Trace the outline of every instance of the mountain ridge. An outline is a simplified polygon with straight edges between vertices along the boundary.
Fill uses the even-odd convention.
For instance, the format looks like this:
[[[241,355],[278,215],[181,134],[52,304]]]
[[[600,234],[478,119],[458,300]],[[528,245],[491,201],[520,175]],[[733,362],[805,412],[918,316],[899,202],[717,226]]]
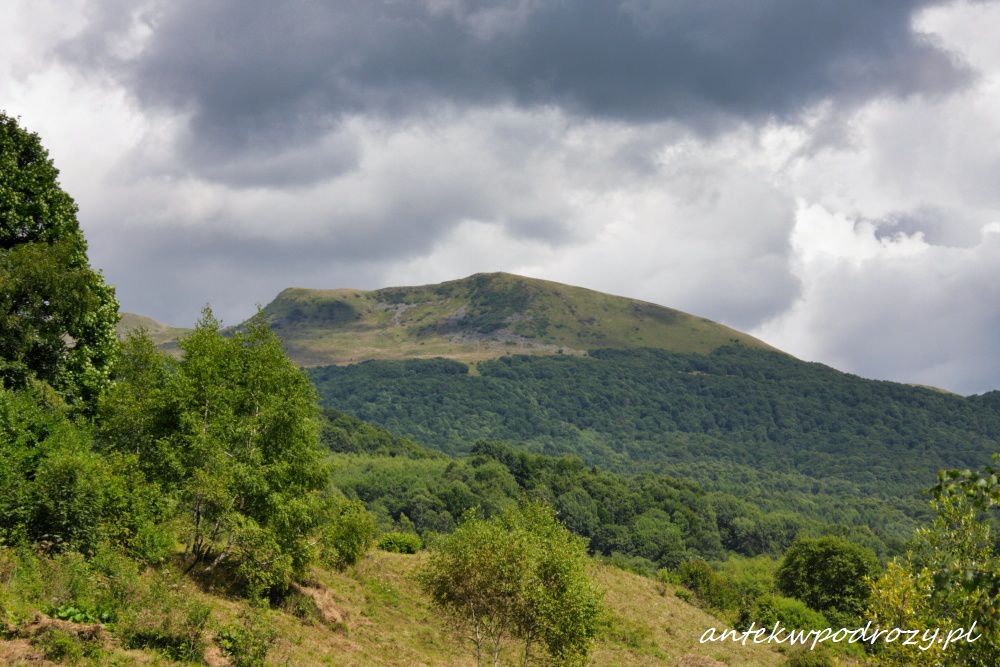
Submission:
[[[263,309],[275,331],[282,338],[290,355],[303,366],[345,364],[374,359],[409,359],[442,357],[470,363],[512,354],[551,355],[584,355],[595,349],[644,347],[706,354],[719,347],[732,344],[775,350],[761,340],[711,320],[653,303],[560,283],[500,272],[479,274],[441,283],[370,290],[286,288]]]

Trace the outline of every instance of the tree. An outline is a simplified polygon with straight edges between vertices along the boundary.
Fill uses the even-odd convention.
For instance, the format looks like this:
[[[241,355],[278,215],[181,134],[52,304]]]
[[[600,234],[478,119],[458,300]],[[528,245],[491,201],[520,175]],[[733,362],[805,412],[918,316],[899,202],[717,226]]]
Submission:
[[[76,218],[77,206],[57,182],[58,173],[37,135],[20,127],[15,119],[0,112],[0,381],[7,387],[22,387],[33,377],[52,384],[69,402],[79,403],[97,395],[108,383],[110,366],[117,344],[115,326],[118,320],[118,305],[113,288],[104,283],[102,276],[90,268],[86,254],[87,246]]]
[[[157,352],[147,338],[139,334],[127,340],[116,370],[116,382],[103,398],[98,421],[104,446],[137,455],[144,473],[180,503],[186,517],[186,547],[190,570],[201,565],[206,572],[223,565],[233,568],[252,595],[286,587],[318,554],[323,526],[334,518],[336,503],[325,494],[328,471],[322,460],[318,431],[318,409],[315,392],[305,375],[288,358],[260,312],[241,330],[227,337],[207,307],[193,332],[179,342],[183,358],[174,361]]]
[[[865,608],[871,592],[869,579],[875,575],[879,567],[878,560],[872,551],[837,537],[828,536],[819,538],[801,538],[796,540],[786,552],[776,573],[777,586],[784,594],[800,599],[814,609],[833,615],[835,622],[837,616],[851,618],[858,616]]]
[[[534,644],[541,643],[548,654],[557,664],[585,664],[591,641],[596,633],[601,600],[587,576],[586,541],[573,535],[558,522],[552,509],[545,504],[529,503],[522,506],[519,511],[509,511],[500,517],[509,532],[523,532],[530,536],[533,548],[529,553],[529,575],[517,613],[515,635],[524,642],[522,665],[530,665]]]
[[[327,561],[335,567],[341,570],[354,565],[372,548],[378,535],[375,517],[367,510],[362,502],[357,500],[344,500],[333,512],[328,523],[324,528],[324,544]]]
[[[68,417],[66,406],[47,384],[36,382],[17,392],[0,387],[0,545],[31,541],[50,550],[70,549],[91,555],[102,541],[116,543],[143,557],[154,556],[146,541],[163,515],[157,506],[156,495],[140,474],[135,474],[134,461],[129,457],[101,457],[93,448],[91,434],[85,426]]]
[[[555,662],[565,664],[583,662],[597,628],[601,600],[587,577],[585,544],[559,524],[550,508],[537,504],[526,504],[484,521],[468,513],[456,531],[435,545],[421,575],[421,581],[434,602],[473,643],[477,664],[481,664],[487,652],[494,665],[498,664],[503,644],[514,637],[523,641],[522,662],[530,665],[533,649],[540,643]]]
[[[927,665],[948,664],[991,665],[1000,664],[1000,556],[989,516],[1000,502],[1000,470],[988,465],[982,471],[952,470],[942,472],[934,492],[935,517],[931,525],[917,531],[910,550],[904,558],[897,559],[873,585],[877,593],[867,614],[882,625],[969,630],[975,623],[974,641],[958,641],[944,649],[939,643],[922,652],[911,646],[880,646],[879,660],[888,665]]]

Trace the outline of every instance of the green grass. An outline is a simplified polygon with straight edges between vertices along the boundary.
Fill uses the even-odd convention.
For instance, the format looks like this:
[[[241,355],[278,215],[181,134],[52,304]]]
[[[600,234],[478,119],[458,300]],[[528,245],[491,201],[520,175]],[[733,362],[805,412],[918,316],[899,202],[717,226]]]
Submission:
[[[0,664],[46,664],[44,656],[83,665],[160,665],[177,664],[159,643],[126,638],[138,628],[182,628],[189,609],[208,609],[208,618],[199,634],[208,664],[225,664],[221,647],[249,617],[257,618],[277,638],[267,654],[267,665],[401,665],[474,665],[471,649],[446,626],[419,587],[414,573],[426,554],[406,555],[373,551],[354,568],[341,572],[319,569],[312,572],[315,611],[302,614],[302,603],[256,612],[246,601],[211,592],[176,574],[152,570],[133,575],[127,585],[118,576],[119,586],[127,586],[132,595],[122,599],[116,621],[107,625],[108,639],[89,645],[67,633],[68,624],[60,626],[32,641],[18,638],[16,630],[6,638],[0,636]],[[781,665],[783,656],[761,646],[699,645],[698,638],[706,629],[722,622],[676,596],[677,587],[594,562],[590,574],[604,594],[607,615],[590,664],[625,666],[683,664],[694,656],[717,660],[728,665]],[[43,609],[47,599],[102,594],[100,581],[77,583],[83,590],[67,590],[66,583],[82,565],[75,561],[39,565],[53,575],[42,581],[31,581],[32,591],[21,589],[27,580],[10,567],[0,570],[5,590],[18,596],[18,618],[8,617],[14,627]],[[507,647],[502,665],[516,664],[516,645]],[[12,554],[0,547],[0,561],[11,565]],[[162,619],[177,616],[170,624]]]
[[[682,352],[707,353],[723,345],[738,343],[757,348],[767,348],[763,342],[714,322],[654,304],[557,283],[501,273],[482,274],[434,285],[388,288],[372,291],[341,289],[336,290],[286,289],[264,309],[291,356],[301,365],[345,364],[364,360],[444,357],[472,363],[509,354],[581,355],[592,349],[646,347]]]

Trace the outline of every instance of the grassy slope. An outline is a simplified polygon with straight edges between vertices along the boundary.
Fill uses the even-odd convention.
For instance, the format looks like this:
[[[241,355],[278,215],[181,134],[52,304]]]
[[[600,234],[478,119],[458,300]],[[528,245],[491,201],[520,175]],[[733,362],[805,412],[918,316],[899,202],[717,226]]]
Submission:
[[[317,621],[309,623],[282,611],[271,612],[271,618],[280,638],[268,657],[268,664],[361,666],[368,665],[474,665],[470,650],[449,631],[420,592],[413,575],[422,557],[374,552],[354,570],[343,573],[319,571],[314,575],[325,590],[326,609],[343,618],[344,624],[335,628]],[[592,575],[606,593],[606,604],[612,619],[594,650],[591,665],[709,665],[721,663],[727,665],[775,665],[783,663],[782,655],[762,647],[727,645],[699,645],[698,638],[705,629],[722,623],[676,596],[675,588],[616,569],[595,564]],[[235,622],[245,602],[208,594],[190,585],[189,594],[212,605],[214,626]],[[172,664],[154,652],[112,649],[112,655],[101,658],[102,664],[137,664]],[[25,642],[0,641],[0,658],[18,656],[27,664],[38,665],[38,654]],[[215,648],[209,652],[209,664],[224,664]],[[503,664],[514,664],[512,650]],[[13,658],[5,664],[18,664]]]
[[[376,359],[426,358],[440,356],[471,362],[510,354],[581,354],[591,349],[649,347],[674,351],[707,353],[725,344],[739,343],[753,347],[768,347],[757,339],[708,320],[654,304],[547,281],[501,273],[481,274],[435,285],[387,288],[374,291],[286,289],[264,309],[293,359],[306,366]]]

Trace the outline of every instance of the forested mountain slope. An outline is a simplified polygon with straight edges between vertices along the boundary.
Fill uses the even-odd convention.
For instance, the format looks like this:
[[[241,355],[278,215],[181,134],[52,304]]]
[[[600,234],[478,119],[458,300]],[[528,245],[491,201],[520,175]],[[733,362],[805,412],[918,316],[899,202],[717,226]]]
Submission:
[[[373,361],[354,365],[315,368],[310,371],[325,404],[447,452],[466,452],[480,439],[505,439],[523,448],[549,454],[573,454],[612,470],[661,472],[697,481],[706,488],[744,496],[770,510],[787,509],[830,522],[862,523],[889,535],[908,531],[908,518],[922,515],[927,505],[922,495],[941,468],[981,466],[1000,448],[1000,412],[997,392],[967,398],[900,384],[867,380],[770,351],[735,345],[722,347],[706,355],[646,349],[593,351],[587,356],[511,356],[476,364],[474,374],[466,365],[448,360]]]

